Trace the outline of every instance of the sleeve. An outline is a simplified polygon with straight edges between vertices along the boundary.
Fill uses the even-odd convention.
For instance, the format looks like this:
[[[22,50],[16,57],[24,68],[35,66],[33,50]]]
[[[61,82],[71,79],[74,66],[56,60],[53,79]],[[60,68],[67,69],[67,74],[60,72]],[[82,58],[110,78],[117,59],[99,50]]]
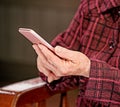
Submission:
[[[116,104],[120,104],[120,69],[118,68],[113,67],[108,64],[105,62],[99,60],[93,59],[91,59],[91,64],[90,77],[86,87],[85,96],[87,98],[94,99],[98,101],[112,103]]]
[[[82,29],[83,18],[82,3],[83,2],[81,2],[79,7],[78,7],[77,11],[74,16],[70,24],[67,29],[63,32],[59,34],[54,38],[52,42],[51,41],[52,46],[55,46],[59,45],[69,49],[75,50],[79,50],[78,49],[80,45],[80,41]]]

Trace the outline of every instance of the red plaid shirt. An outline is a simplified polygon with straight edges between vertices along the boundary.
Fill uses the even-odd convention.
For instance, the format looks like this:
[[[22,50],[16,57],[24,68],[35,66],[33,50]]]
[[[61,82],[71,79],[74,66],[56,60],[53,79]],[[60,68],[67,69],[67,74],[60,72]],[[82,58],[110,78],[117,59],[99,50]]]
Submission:
[[[57,36],[52,42],[52,46],[60,45],[69,49],[70,49],[82,52],[87,55],[90,59],[91,61],[90,78],[86,78],[81,76],[71,76],[63,77],[60,79],[49,84],[48,85],[51,89],[56,90],[64,90],[68,88],[78,87],[79,85],[79,93],[77,101],[77,106],[80,107],[120,107],[120,17],[119,19],[120,13],[120,0],[81,0],[80,6],[79,7],[70,25],[67,30]]]

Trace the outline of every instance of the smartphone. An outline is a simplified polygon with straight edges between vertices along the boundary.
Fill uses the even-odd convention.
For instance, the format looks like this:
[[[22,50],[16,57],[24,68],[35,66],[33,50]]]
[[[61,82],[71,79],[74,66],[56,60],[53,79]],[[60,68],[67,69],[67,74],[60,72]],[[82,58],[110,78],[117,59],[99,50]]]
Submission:
[[[19,28],[19,32],[26,38],[31,42],[33,43],[31,44],[40,44],[38,43],[42,44],[52,51],[54,52],[54,48],[44,39],[38,34],[33,30],[28,28]]]

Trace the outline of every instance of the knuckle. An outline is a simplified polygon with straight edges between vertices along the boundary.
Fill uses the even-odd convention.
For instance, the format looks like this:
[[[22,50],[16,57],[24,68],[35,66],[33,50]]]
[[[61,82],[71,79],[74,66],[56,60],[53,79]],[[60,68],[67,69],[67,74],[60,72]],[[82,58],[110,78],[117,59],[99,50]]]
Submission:
[[[67,76],[69,73],[69,68],[65,67],[61,67],[60,71],[60,75],[65,76]]]
[[[66,66],[62,69],[61,70],[61,74],[65,76],[72,75],[74,74],[74,71],[77,67],[74,65],[70,64]]]

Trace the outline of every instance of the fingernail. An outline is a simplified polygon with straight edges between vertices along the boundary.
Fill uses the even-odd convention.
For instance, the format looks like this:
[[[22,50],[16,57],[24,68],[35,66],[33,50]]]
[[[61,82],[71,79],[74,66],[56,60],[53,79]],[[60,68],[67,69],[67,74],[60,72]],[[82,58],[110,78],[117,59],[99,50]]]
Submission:
[[[49,78],[48,81],[50,84],[52,82]]]
[[[48,81],[50,84],[53,80],[53,78],[49,77],[48,76]]]
[[[33,49],[36,49],[36,46],[34,45],[32,45]]]

